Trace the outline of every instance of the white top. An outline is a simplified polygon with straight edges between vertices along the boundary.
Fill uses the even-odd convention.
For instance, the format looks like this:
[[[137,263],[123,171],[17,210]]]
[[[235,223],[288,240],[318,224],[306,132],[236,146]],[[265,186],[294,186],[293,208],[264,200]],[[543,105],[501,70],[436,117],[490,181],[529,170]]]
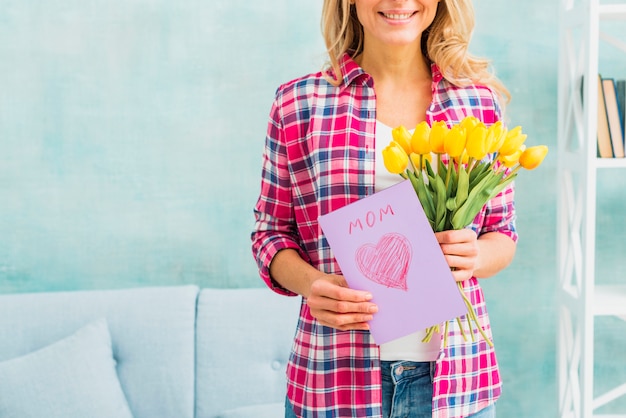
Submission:
[[[435,333],[429,343],[423,343],[422,340],[425,336],[425,329],[381,345],[380,346],[380,354],[381,360],[388,361],[397,361],[401,360],[422,362],[427,361],[435,361],[439,355],[441,338],[441,333]],[[392,139],[391,128],[378,121],[376,124],[375,189],[376,192],[403,181],[401,176],[388,172],[384,165],[382,154],[382,150],[387,146]]]

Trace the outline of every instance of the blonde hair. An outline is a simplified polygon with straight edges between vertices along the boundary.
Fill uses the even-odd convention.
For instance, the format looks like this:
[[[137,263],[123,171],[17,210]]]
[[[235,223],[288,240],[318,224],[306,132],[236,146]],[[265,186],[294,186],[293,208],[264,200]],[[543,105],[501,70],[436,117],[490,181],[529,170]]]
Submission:
[[[490,61],[468,54],[468,48],[474,25],[474,11],[471,0],[441,0],[433,22],[423,35],[422,44],[422,52],[426,58],[438,66],[447,80],[456,86],[465,86],[473,83],[489,86],[507,103],[511,97],[507,89],[492,71]],[[346,51],[353,59],[363,51],[364,32],[356,13],[356,9],[349,0],[324,0],[322,15],[322,31],[329,58],[328,68],[332,70],[334,79],[328,78],[333,84],[338,85],[342,77],[339,62]]]

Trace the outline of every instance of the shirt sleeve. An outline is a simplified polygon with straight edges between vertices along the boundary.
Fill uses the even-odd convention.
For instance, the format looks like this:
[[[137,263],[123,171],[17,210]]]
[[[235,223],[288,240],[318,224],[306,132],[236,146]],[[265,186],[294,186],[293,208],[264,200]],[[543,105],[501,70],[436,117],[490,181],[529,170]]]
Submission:
[[[269,269],[274,256],[281,250],[289,248],[297,250],[303,259],[308,260],[306,253],[301,249],[294,213],[287,150],[280,108],[280,96],[278,92],[276,98],[272,106],[269,119],[262,166],[261,191],[254,209],[255,223],[254,230],[251,235],[253,255],[256,261],[261,279],[274,291],[280,294],[292,296],[296,294],[284,288],[271,277]]]
[[[516,243],[518,239],[515,222],[514,182],[512,182],[486,204],[484,208],[484,213],[483,223],[478,234],[481,235],[490,232],[498,232],[507,235]]]
[[[485,215],[480,234],[484,234],[488,232],[499,232],[511,238],[516,243],[518,238],[515,223],[515,182],[513,181],[485,205]],[[503,110],[499,100],[499,96],[492,91],[494,112],[497,120],[502,121],[506,127],[506,123],[503,119]]]
[[[516,220],[514,195],[515,185],[513,181],[485,205],[483,222],[480,230],[479,235],[490,232],[497,232],[502,233],[508,236],[516,243],[518,238],[515,221]],[[503,110],[498,99],[498,95],[491,91],[492,98],[493,114],[495,117],[494,123],[499,120],[506,124],[503,118]]]

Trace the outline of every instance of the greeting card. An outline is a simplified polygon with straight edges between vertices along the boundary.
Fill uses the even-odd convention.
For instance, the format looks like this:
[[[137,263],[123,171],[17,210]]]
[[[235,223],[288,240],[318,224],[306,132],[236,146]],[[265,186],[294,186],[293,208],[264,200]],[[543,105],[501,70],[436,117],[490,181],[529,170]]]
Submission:
[[[370,329],[376,344],[382,344],[465,314],[467,309],[433,232],[411,183],[407,180],[332,212],[319,217],[319,223],[350,288],[370,291],[379,309],[370,323]]]

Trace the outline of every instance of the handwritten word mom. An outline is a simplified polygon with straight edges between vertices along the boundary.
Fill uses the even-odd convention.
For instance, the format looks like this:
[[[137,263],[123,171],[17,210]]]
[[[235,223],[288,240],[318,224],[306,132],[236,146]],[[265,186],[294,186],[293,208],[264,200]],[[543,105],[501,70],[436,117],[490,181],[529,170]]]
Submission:
[[[365,215],[364,219],[357,218],[356,220],[349,223],[349,232],[350,236],[353,232],[353,230],[359,230],[363,231],[365,226],[370,228],[374,227],[377,222],[382,222],[385,216],[394,216],[395,214],[391,205],[389,204],[384,208],[379,209],[378,214],[374,211],[368,211]]]

